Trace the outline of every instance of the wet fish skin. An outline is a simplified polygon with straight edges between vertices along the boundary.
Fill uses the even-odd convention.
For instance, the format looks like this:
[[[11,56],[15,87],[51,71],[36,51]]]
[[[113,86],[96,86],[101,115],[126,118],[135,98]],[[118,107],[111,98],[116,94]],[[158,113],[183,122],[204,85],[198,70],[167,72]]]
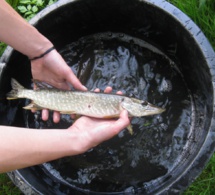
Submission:
[[[128,111],[130,117],[138,117],[156,114],[163,113],[164,109],[153,105],[145,101],[140,100],[135,98],[130,98],[125,96],[113,94],[96,93],[92,92],[69,91],[61,90],[54,88],[46,88],[48,87],[41,88],[42,84],[40,84],[40,89],[36,90],[32,90],[26,89],[18,83],[15,79],[11,79],[12,91],[7,94],[7,99],[11,99],[24,98],[30,99],[34,102],[23,108],[28,109],[33,109],[39,110],[44,108],[52,110],[58,111],[64,114],[77,114],[99,118],[114,118],[119,117],[120,112],[124,109]]]

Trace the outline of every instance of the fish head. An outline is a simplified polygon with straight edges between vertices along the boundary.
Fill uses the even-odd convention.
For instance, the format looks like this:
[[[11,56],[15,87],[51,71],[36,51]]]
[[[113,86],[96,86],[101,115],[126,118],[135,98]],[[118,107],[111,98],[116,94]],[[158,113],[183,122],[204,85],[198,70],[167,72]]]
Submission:
[[[146,116],[150,115],[159,114],[165,111],[165,109],[161,108],[149,103],[149,102],[141,100],[134,98],[124,98],[122,102],[121,103],[121,107],[129,112],[129,116],[134,117],[139,117]]]

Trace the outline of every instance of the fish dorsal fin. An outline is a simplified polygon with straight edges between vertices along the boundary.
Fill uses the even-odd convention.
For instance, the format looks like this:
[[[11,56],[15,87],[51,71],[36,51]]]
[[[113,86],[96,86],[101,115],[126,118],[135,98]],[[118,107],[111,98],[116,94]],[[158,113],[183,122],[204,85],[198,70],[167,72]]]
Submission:
[[[33,79],[33,82],[36,88],[36,90],[47,89],[54,89],[56,88],[51,85],[45,82],[39,81],[40,80]]]
[[[11,78],[11,84],[12,88],[17,90],[18,89],[24,89],[24,87],[13,78]]]

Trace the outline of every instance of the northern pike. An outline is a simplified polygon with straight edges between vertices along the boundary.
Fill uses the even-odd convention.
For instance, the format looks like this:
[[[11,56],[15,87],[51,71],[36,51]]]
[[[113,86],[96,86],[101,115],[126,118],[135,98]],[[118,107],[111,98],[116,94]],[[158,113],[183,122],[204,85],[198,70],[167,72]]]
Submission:
[[[40,110],[45,108],[51,110],[58,111],[63,114],[75,114],[88,116],[98,118],[115,118],[119,117],[120,113],[123,109],[127,110],[130,117],[138,117],[157,114],[162,113],[165,109],[155,106],[145,101],[121,95],[90,92],[72,91],[62,90],[52,87],[53,88],[48,87],[43,82],[35,81],[35,83],[38,88],[37,90],[27,89],[25,88],[14,79],[11,79],[11,83],[12,89],[7,95],[7,99],[12,100],[10,99],[25,98],[32,100],[30,104],[22,108],[29,109]]]

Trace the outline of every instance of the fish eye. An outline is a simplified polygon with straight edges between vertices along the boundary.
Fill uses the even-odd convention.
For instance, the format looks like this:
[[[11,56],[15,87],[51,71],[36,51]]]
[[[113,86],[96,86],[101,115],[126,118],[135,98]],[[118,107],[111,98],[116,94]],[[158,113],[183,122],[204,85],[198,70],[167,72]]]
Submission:
[[[144,101],[140,104],[143,106],[147,106],[148,104],[148,102],[146,101]]]

